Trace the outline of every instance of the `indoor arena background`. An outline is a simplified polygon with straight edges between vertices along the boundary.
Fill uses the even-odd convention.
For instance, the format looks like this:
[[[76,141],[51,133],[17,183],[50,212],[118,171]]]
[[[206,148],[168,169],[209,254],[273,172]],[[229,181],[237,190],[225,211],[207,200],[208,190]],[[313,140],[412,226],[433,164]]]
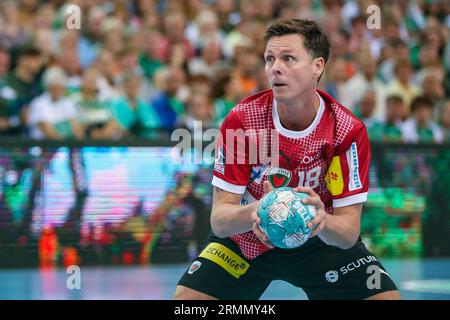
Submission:
[[[369,197],[363,208],[361,237],[364,243],[383,263],[406,299],[450,299],[450,33],[449,2],[436,0],[398,1],[354,1],[206,0],[76,1],[0,0],[0,299],[171,299],[177,281],[202,246],[208,234],[211,203],[212,156],[207,131],[217,129],[228,112],[242,98],[268,87],[264,72],[264,30],[276,18],[311,18],[317,20],[330,38],[331,55],[320,86],[363,120],[368,130],[372,150]],[[303,291],[277,280],[267,290],[262,299],[305,299]],[[68,266],[79,266],[82,276],[80,289],[67,288]],[[50,112],[55,106],[43,99],[52,89],[65,109],[58,119]],[[39,131],[35,119],[55,124],[51,133]],[[180,128],[190,135],[180,151],[180,135],[173,135]],[[129,114],[126,107],[131,99],[136,105],[136,111]],[[409,124],[425,123],[420,128]]]

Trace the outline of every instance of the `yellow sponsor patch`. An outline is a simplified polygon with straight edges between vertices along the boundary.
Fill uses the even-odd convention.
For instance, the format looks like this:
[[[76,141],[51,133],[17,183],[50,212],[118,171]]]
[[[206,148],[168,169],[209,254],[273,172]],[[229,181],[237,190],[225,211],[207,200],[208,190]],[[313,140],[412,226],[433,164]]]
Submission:
[[[328,189],[333,196],[339,195],[342,194],[344,185],[340,160],[339,156],[338,156],[333,157],[333,158],[326,175],[325,177],[325,181]]]
[[[214,262],[219,265],[223,268],[229,273],[236,278],[238,278],[247,272],[250,265],[242,258],[231,250],[224,246],[218,243],[211,243],[201,252],[200,257],[205,258]]]

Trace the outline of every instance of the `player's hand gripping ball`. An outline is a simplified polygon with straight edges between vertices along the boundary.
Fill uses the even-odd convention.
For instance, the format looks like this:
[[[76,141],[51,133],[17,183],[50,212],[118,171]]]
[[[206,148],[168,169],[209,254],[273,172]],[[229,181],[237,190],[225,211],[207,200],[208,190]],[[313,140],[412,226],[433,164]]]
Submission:
[[[308,197],[308,194],[300,192],[294,192],[292,188],[288,187],[275,189],[266,194],[261,200],[258,210],[258,215],[261,220],[260,228],[267,236],[270,242],[275,246],[286,249],[299,247],[305,243],[313,230],[307,227],[308,223],[313,220],[317,213],[316,207],[312,205],[303,204],[301,200]]]

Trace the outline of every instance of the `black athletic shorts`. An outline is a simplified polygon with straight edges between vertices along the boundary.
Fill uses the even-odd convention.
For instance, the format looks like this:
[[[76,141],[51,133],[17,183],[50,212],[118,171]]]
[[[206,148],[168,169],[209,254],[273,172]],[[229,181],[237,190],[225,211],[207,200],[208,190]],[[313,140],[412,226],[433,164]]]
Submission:
[[[303,289],[307,295],[309,299],[363,299],[385,291],[397,290],[395,285],[384,268],[375,256],[371,254],[362,242],[358,241],[356,245],[347,250],[327,245],[317,237],[309,239],[303,246],[293,249],[284,249],[276,248],[268,251],[252,260],[246,259],[235,242],[228,238],[222,239],[211,235],[208,244],[183,275],[178,284],[207,294],[219,299],[234,300],[240,299],[251,300],[259,299],[262,294],[273,280],[283,280]]]

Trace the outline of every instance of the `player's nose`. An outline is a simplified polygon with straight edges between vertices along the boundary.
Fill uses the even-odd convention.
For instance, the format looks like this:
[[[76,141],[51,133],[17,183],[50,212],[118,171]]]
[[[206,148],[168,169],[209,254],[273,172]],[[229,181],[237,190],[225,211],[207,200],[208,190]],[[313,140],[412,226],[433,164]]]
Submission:
[[[273,63],[271,69],[271,71],[273,75],[280,75],[281,73],[281,65],[278,59],[276,59]]]

